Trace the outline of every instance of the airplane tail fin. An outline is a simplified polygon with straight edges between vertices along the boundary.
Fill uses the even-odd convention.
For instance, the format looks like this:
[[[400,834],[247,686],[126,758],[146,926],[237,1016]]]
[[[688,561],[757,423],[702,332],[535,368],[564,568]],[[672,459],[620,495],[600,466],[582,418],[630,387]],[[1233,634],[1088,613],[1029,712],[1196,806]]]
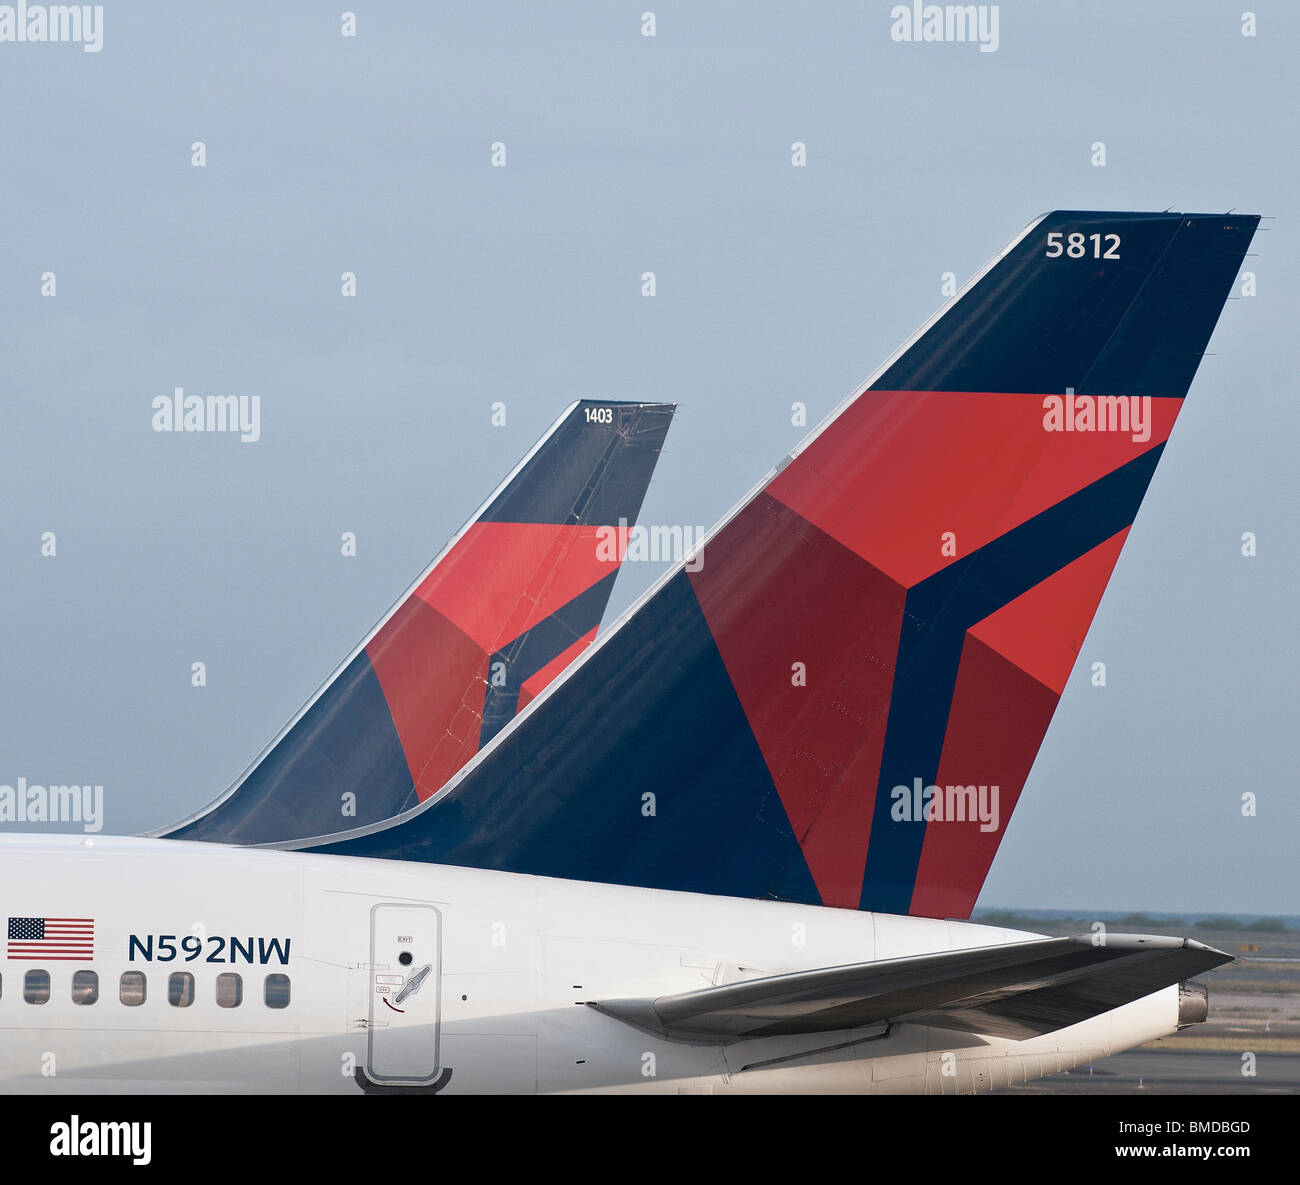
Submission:
[[[563,680],[419,812],[315,850],[433,861],[564,877],[935,916],[969,917],[1106,585],[1258,222],[1256,216],[1062,212],[1035,221],[797,450]]]
[[[607,535],[635,522],[674,411],[674,404],[583,401],[573,404],[362,643],[221,799],[195,817],[156,834],[168,838],[237,843],[266,843],[331,832],[388,818],[428,798],[594,640],[623,555],[615,540],[602,548]]]

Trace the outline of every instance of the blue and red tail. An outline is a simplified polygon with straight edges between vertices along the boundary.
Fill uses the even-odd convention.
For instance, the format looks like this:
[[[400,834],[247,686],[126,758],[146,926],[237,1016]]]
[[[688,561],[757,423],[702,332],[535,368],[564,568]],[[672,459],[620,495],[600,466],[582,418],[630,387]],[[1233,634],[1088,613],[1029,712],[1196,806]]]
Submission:
[[[635,522],[674,411],[674,405],[582,400],[572,406],[358,648],[221,800],[192,819],[157,834],[170,838],[236,843],[266,843],[334,832],[388,818],[430,797],[596,638],[623,552],[614,541],[623,524]]]
[[[1259,219],[1246,216],[1053,212],[1026,229],[713,533],[696,559],[669,574],[648,599],[438,797],[404,819],[313,848],[352,855],[426,860],[564,877],[936,916],[968,917]]]

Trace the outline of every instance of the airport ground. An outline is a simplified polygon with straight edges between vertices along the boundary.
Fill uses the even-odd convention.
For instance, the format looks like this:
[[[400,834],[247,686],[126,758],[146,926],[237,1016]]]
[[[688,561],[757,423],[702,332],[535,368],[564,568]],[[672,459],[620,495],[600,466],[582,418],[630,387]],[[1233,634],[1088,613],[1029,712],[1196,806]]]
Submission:
[[[1210,989],[1209,1019],[1178,1034],[1062,1074],[1000,1091],[1007,1094],[1300,1094],[1300,930],[1221,929],[1198,925],[1124,922],[1107,923],[1115,931],[1185,935],[1237,956],[1237,961],[1196,978]],[[1077,923],[1023,920],[1021,927],[1055,935],[1088,932]]]

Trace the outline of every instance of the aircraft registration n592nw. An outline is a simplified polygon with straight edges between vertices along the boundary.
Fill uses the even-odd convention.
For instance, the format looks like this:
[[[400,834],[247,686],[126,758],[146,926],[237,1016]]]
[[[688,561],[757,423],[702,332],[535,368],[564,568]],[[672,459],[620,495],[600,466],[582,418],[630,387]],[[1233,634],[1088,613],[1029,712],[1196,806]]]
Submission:
[[[1206,1019],[1207,992],[1189,979],[1230,957],[1189,939],[1107,934],[1052,938],[966,922],[1256,226],[1255,216],[1054,212],[1033,222],[789,456],[617,624],[418,806],[350,832],[254,848],[150,838],[0,836],[0,893],[9,911],[0,977],[0,1090],[60,1092],[977,1092],[1058,1072]],[[393,722],[357,720],[350,744],[381,744]]]

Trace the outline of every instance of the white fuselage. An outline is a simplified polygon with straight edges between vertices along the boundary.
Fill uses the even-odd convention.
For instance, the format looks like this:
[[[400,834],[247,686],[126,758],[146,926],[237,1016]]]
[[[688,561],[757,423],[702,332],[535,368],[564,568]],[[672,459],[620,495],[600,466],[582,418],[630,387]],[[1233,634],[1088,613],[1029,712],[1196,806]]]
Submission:
[[[694,1045],[653,1035],[585,1006],[588,1000],[656,997],[764,975],[1031,939],[1034,935],[970,924],[539,878],[452,867],[128,838],[0,835],[0,894],[7,918],[93,920],[93,955],[47,958],[10,942],[0,963],[0,1090],[12,1092],[361,1092],[365,1089],[464,1092],[658,1091],[663,1092],[959,1092],[988,1089],[1049,1074],[1175,1031],[1179,1004],[1176,985],[1056,1033],[1020,1042],[907,1025],[823,1034]]]

